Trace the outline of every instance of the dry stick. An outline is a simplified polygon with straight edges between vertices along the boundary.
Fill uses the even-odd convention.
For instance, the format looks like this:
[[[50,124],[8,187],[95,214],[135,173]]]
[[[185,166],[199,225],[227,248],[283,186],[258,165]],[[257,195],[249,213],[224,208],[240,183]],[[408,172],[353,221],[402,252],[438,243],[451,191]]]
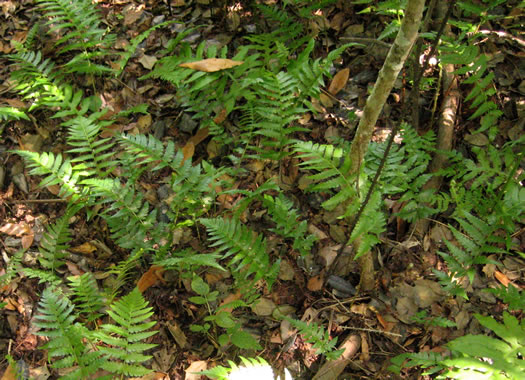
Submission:
[[[67,200],[61,199],[36,199],[32,200],[16,200],[6,201],[7,204],[21,204],[40,203],[58,203],[67,202]]]
[[[385,103],[417,37],[421,21],[425,0],[408,0],[403,20],[399,31],[380,72],[371,94],[368,98],[354,138],[351,146],[349,155],[351,163],[351,167],[348,173],[351,177],[358,174],[373,133],[376,122]],[[372,290],[375,284],[373,263],[373,259],[369,251],[358,259],[361,272],[361,290],[366,292]],[[358,248],[362,240],[358,237],[353,244],[354,248]]]
[[[436,146],[437,154],[436,152],[429,166],[429,172],[434,173],[443,168],[447,160],[445,155],[438,152],[443,151],[450,151],[452,148],[452,144],[460,94],[458,88],[457,80],[454,75],[455,68],[453,64],[446,64],[443,69],[443,88],[444,94],[442,106],[441,115],[439,122]],[[429,223],[429,219],[420,219],[413,225],[413,231],[417,237],[421,237],[428,228]],[[442,182],[442,176],[432,176],[430,180],[423,186],[423,190],[434,189],[439,189]],[[450,10],[450,6],[445,12],[446,0],[441,0],[437,8],[438,16],[442,15],[443,21]],[[451,35],[450,25],[444,22],[444,31],[447,35]]]
[[[422,44],[422,40],[420,37],[416,42],[414,57],[412,65],[413,77],[413,86],[409,97],[412,108],[412,126],[415,130],[419,130],[419,105],[418,101],[419,89],[419,85],[421,76],[424,71],[420,69],[419,59],[421,52]],[[434,10],[437,0],[431,0],[427,10],[421,31],[425,33],[428,29],[428,25],[431,19],[431,16]]]

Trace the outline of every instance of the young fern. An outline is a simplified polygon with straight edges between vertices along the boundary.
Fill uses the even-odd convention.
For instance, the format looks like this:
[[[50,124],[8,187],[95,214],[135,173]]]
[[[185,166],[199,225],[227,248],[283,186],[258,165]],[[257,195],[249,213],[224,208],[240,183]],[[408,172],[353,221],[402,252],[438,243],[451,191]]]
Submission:
[[[521,379],[525,373],[525,364],[521,357],[525,341],[525,321],[520,322],[513,316],[504,311],[502,324],[497,322],[493,317],[476,314],[475,317],[480,324],[494,332],[499,338],[482,335],[468,335],[457,338],[446,344],[452,355],[447,356],[436,353],[407,353],[399,355],[391,360],[393,364],[387,369],[400,375],[401,368],[421,366],[427,370],[422,375],[428,375],[440,373],[438,378],[465,379],[477,378],[494,379]]]
[[[115,39],[115,35],[107,34],[105,30],[98,27],[102,23],[102,19],[90,0],[76,0],[72,1],[62,0],[36,0],[44,12],[50,19],[46,25],[52,25],[49,33],[58,33],[60,37],[55,44],[59,49],[57,53],[60,55],[72,51],[80,51],[65,66],[67,72],[100,74],[114,71],[108,67],[98,64],[92,62],[93,59],[107,54],[106,49],[110,47]]]
[[[35,324],[40,330],[35,334],[48,337],[50,341],[41,348],[48,351],[48,360],[53,359],[52,367],[56,369],[71,369],[70,373],[60,378],[66,380],[82,379],[88,378],[101,368],[104,361],[100,352],[91,348],[92,343],[89,332],[83,325],[75,322],[76,316],[74,312],[74,306],[68,298],[58,292],[56,288],[48,287],[43,293],[39,305],[38,313],[35,318]]]
[[[89,271],[80,276],[75,276],[67,277],[70,283],[69,286],[71,288],[73,295],[73,303],[74,303],[79,315],[89,323],[93,322],[102,316],[101,310],[105,304],[94,277]]]
[[[39,278],[39,283],[57,284],[62,281],[57,275],[56,270],[65,264],[64,259],[70,254],[66,251],[69,247],[69,243],[72,239],[69,228],[69,220],[72,216],[72,212],[67,212],[53,224],[49,225],[41,240],[39,248],[40,255],[39,262],[43,270],[31,268],[24,268],[23,270],[25,275],[31,278]]]
[[[277,277],[279,267],[279,260],[271,265],[267,251],[266,242],[264,238],[259,236],[235,219],[230,220],[221,218],[211,219],[200,218],[200,222],[206,227],[210,235],[209,240],[212,242],[211,247],[216,247],[218,253],[223,253],[223,258],[227,258],[231,256],[228,265],[235,277],[242,283],[254,283],[264,278],[269,290]]]
[[[340,356],[344,350],[336,350],[335,347],[337,343],[337,337],[333,339],[330,339],[330,333],[320,326],[312,322],[309,323],[295,319],[283,316],[285,320],[289,321],[291,325],[298,329],[298,332],[303,335],[306,341],[313,344],[313,348],[317,350],[317,354],[324,354],[328,360],[335,360]]]
[[[111,305],[107,312],[116,324],[105,324],[96,332],[92,335],[108,346],[100,346],[99,351],[106,360],[101,366],[115,375],[124,376],[143,376],[151,372],[141,364],[152,357],[143,353],[157,345],[141,342],[156,334],[158,331],[148,331],[157,323],[153,321],[146,322],[153,314],[152,309],[144,299],[138,288],[134,288],[130,293]]]
[[[24,111],[14,107],[0,107],[0,121],[18,120],[22,119],[27,120],[31,120],[29,118]]]
[[[280,192],[279,195],[275,198],[269,195],[265,194],[263,200],[263,205],[268,209],[269,213],[276,225],[276,227],[269,230],[287,238],[293,239],[293,249],[297,250],[302,255],[306,255],[310,253],[313,245],[317,239],[314,235],[307,234],[307,222],[303,220],[304,221],[299,222],[299,216],[297,212],[293,207],[293,202],[288,199]]]
[[[458,295],[468,299],[465,290],[456,283],[456,279],[467,276],[470,282],[473,282],[476,269],[475,265],[490,263],[494,263],[486,257],[486,253],[502,253],[506,251],[495,246],[503,241],[494,234],[497,227],[486,223],[486,222],[468,213],[464,212],[462,218],[457,217],[456,220],[465,232],[466,236],[457,229],[449,225],[449,227],[458,244],[456,245],[449,241],[444,240],[449,252],[438,252],[447,263],[449,274],[447,274],[434,270],[440,281],[451,294]]]

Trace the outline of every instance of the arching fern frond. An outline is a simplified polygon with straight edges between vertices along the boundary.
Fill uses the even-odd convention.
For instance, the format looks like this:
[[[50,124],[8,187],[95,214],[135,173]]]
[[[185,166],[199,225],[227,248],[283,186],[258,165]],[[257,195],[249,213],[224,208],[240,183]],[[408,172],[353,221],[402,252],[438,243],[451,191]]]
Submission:
[[[267,251],[266,242],[264,238],[257,235],[237,220],[231,220],[219,218],[213,219],[200,218],[200,222],[206,227],[210,235],[209,240],[213,242],[211,246],[217,248],[217,253],[222,253],[224,258],[231,257],[227,266],[232,269],[232,273],[242,281],[246,281],[255,282],[261,279],[266,281],[268,288],[270,288],[275,280],[279,269],[279,263],[278,261],[271,265]]]
[[[340,148],[336,148],[331,145],[323,145],[299,141],[294,144],[293,149],[303,161],[299,164],[303,169],[316,171],[317,173],[307,177],[315,183],[307,190],[312,191],[332,191],[332,196],[321,205],[328,210],[333,210],[336,206],[356,197],[355,179],[348,176],[350,162],[346,153]]]
[[[41,348],[48,350],[48,359],[54,359],[52,367],[58,369],[71,369],[71,371],[60,379],[75,379],[88,378],[98,370],[100,369],[103,361],[100,351],[92,350],[89,344],[90,339],[90,335],[85,327],[75,322],[76,316],[73,311],[74,307],[68,298],[63,295],[55,288],[47,288],[43,293],[42,297],[39,303],[38,313],[35,317],[35,325],[41,329],[35,334],[47,337],[51,340]]]
[[[143,376],[153,371],[145,368],[142,364],[151,358],[150,354],[145,356],[144,352],[156,346],[156,344],[150,344],[141,342],[157,333],[157,331],[148,331],[157,323],[154,321],[146,322],[153,314],[152,309],[136,287],[134,290],[110,306],[110,308],[107,312],[116,324],[105,324],[93,335],[98,339],[107,345],[99,347],[100,352],[108,360],[103,364],[103,368],[116,375],[123,376]]]
[[[80,316],[88,322],[92,322],[104,315],[100,312],[104,304],[103,298],[99,290],[95,279],[92,273],[87,272],[80,276],[72,276],[67,278],[70,282],[70,287],[73,293],[73,301]]]
[[[70,159],[63,159],[61,154],[54,155],[51,151],[48,153],[44,152],[40,154],[34,152],[18,150],[16,153],[23,157],[26,162],[31,169],[30,174],[45,176],[45,178],[40,182],[40,186],[44,187],[54,185],[60,185],[60,190],[59,195],[63,197],[72,197],[77,200],[85,192],[79,184],[80,180],[89,173],[83,170],[78,169],[72,166]]]
[[[17,108],[13,107],[0,107],[0,121],[14,120],[18,120],[22,119],[26,120],[30,120],[28,116],[25,113],[25,112]]]
[[[68,72],[92,73],[97,74],[114,71],[112,69],[92,62],[93,58],[107,54],[105,49],[109,48],[114,40],[115,36],[106,33],[104,29],[98,28],[102,21],[101,17],[90,0],[76,0],[72,1],[64,0],[37,0],[41,8],[50,19],[46,24],[51,25],[50,33],[58,33],[59,37],[55,44],[59,47],[58,54],[62,54],[72,51],[81,51],[77,55],[64,66]]]
[[[85,180],[83,183],[91,188],[92,196],[99,198],[98,204],[109,204],[109,207],[101,214],[108,224],[112,234],[112,238],[123,248],[130,249],[139,249],[137,248],[149,249],[159,240],[162,233],[162,228],[156,226],[157,222],[156,218],[157,210],[150,210],[149,203],[144,200],[142,193],[135,191],[132,184],[122,185],[119,180],[113,179],[105,179],[91,178]],[[152,241],[146,238],[153,237],[149,234],[154,234]]]

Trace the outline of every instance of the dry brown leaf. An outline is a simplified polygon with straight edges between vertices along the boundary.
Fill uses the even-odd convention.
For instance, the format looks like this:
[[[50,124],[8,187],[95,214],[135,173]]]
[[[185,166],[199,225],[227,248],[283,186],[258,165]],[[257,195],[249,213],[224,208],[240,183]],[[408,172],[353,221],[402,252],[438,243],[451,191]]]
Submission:
[[[195,151],[195,146],[192,141],[188,141],[186,145],[182,148],[183,156],[183,162],[192,157]]]
[[[330,85],[328,90],[331,94],[335,95],[345,87],[347,83],[349,76],[349,70],[350,69],[347,68],[340,70],[333,78]]]
[[[308,280],[307,287],[310,291],[319,291],[322,289],[323,285],[323,279],[321,274],[313,277],[312,277]]]
[[[494,270],[494,276],[503,286],[507,287],[511,282],[509,278],[504,274],[501,272],[496,270],[495,272]]]
[[[361,340],[360,336],[356,335],[350,335],[339,347],[339,349],[344,349],[344,351],[338,359],[334,360],[330,360],[325,363],[318,371],[315,375],[312,380],[328,380],[337,379],[344,370],[347,365],[350,364],[350,358],[355,355],[359,349],[361,345]]]
[[[334,103],[331,98],[331,97],[323,93],[321,93],[319,97],[319,100],[323,106],[327,108],[331,108],[334,104]]]
[[[86,242],[78,246],[70,248],[69,250],[75,253],[84,254],[91,254],[97,250],[97,247],[90,243],[90,242]]]
[[[179,67],[187,68],[199,71],[208,72],[214,72],[222,70],[227,69],[240,65],[244,63],[244,61],[235,61],[230,59],[214,58],[205,59],[200,61],[191,62],[180,64]]]
[[[156,284],[159,280],[163,282],[164,280],[162,276],[165,269],[159,265],[152,265],[147,272],[142,275],[137,284],[138,289],[142,293],[150,287]]]
[[[33,243],[34,239],[34,234],[32,233],[25,235],[21,238],[22,247],[25,249],[26,249],[30,248]]]
[[[16,368],[14,368],[9,364],[2,376],[1,380],[15,380],[17,379],[16,372]]]
[[[190,365],[185,371],[185,380],[197,380],[201,379],[201,375],[200,374],[196,374],[196,372],[200,372],[206,370],[207,368],[207,362],[205,361],[195,361],[190,364]]]
[[[224,305],[237,300],[241,298],[241,295],[239,291],[237,291],[237,292],[233,294],[229,294],[220,304],[220,306]],[[226,306],[226,308],[221,308],[222,311],[229,312],[231,313],[234,310]]]
[[[219,124],[220,124],[225,120],[227,116],[227,112],[226,108],[222,108],[215,118],[213,119],[214,123]]]
[[[201,142],[208,137],[209,133],[209,129],[210,128],[206,127],[202,129],[199,129],[195,135],[188,140],[190,141],[196,146]]]
[[[27,223],[23,222],[15,224],[16,223],[7,223],[1,227],[0,228],[0,232],[3,233],[13,236],[21,237],[22,235],[31,234],[33,233],[31,228]]]

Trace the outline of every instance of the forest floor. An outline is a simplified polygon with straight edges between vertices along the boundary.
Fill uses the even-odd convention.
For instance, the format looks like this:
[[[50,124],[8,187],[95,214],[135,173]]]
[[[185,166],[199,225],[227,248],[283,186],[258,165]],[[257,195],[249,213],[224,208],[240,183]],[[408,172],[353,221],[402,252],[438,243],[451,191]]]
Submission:
[[[263,292],[263,301],[251,310],[237,311],[264,348],[259,354],[277,369],[288,368],[296,379],[312,379],[326,360],[290,326],[271,317],[276,306],[288,305],[299,319],[316,321],[341,342],[351,335],[360,337],[360,349],[346,364],[340,379],[387,379],[395,376],[387,370],[391,358],[401,353],[427,351],[443,352],[445,344],[456,337],[486,332],[473,316],[476,312],[500,317],[509,306],[483,290],[501,284],[525,287],[524,260],[516,256],[491,256],[498,263],[478,266],[474,281],[468,289],[468,300],[451,296],[443,290],[432,270],[446,270],[438,251],[444,248],[444,239],[453,240],[446,214],[435,216],[422,236],[413,235],[410,224],[393,215],[399,206],[393,199],[382,243],[375,247],[376,285],[374,292],[363,294],[353,290],[359,283],[359,269],[348,250],[342,250],[337,260],[338,268],[331,268],[332,278],[327,282],[327,271],[343,243],[347,240],[344,223],[320,207],[320,200],[299,191],[301,175],[296,161],[287,158],[282,165],[254,160],[246,165],[247,175],[236,183],[236,189],[253,190],[271,177],[285,178],[286,193],[298,206],[310,232],[318,238],[312,261],[304,263],[288,243],[279,247],[282,257],[279,277],[270,292]],[[149,113],[128,119],[112,128],[131,133],[149,133],[182,147],[197,133],[198,126],[178,103],[173,87],[166,81],[138,78],[148,73],[160,57],[158,53],[177,32],[196,27],[185,39],[194,46],[204,41],[221,46],[239,46],[248,32],[259,28],[265,21],[255,17],[242,3],[204,0],[171,2],[171,15],[165,2],[155,0],[145,1],[96,1],[109,28],[117,35],[116,49],[125,47],[131,39],[151,26],[172,19],[180,22],[154,31],[138,48],[120,78],[107,79],[78,77],[79,87],[97,89],[107,106],[116,112],[143,103],[149,104]],[[339,1],[316,13],[316,17],[301,20],[308,32],[316,36],[315,54],[320,57],[347,41],[350,36],[361,36],[363,45],[347,49],[336,63],[333,74],[349,67],[349,77],[333,102],[321,99],[318,114],[307,113],[298,121],[309,130],[308,139],[324,144],[339,139],[351,140],[359,119],[348,119],[348,109],[361,110],[386,56],[390,42],[373,41],[385,28],[386,16],[356,12],[364,7]],[[1,268],[6,266],[10,256],[22,247],[28,250],[24,265],[35,265],[39,242],[46,227],[63,214],[66,203],[60,200],[51,188],[40,189],[38,177],[30,176],[20,157],[10,152],[17,149],[59,152],[65,151],[65,134],[57,121],[38,111],[32,121],[4,122],[0,140],[0,230]],[[127,287],[131,289],[139,281],[150,283],[142,289],[144,296],[153,308],[158,332],[150,341],[156,344],[150,364],[156,379],[199,379],[193,372],[258,353],[221,348],[212,340],[188,328],[205,314],[204,308],[187,301],[194,294],[188,282],[169,272],[159,273],[145,262],[137,267]],[[1,289],[0,300],[7,304],[0,313],[0,353],[9,354],[27,368],[32,379],[53,378],[45,352],[37,348],[44,343],[32,324],[44,285],[21,274]],[[523,134],[523,103],[525,71],[522,45],[500,36],[487,36],[486,50],[496,58],[491,61],[500,93],[496,94],[504,112],[496,142],[500,145]],[[91,271],[103,286],[107,278],[107,269],[117,264],[126,253],[113,243],[104,224],[77,216],[72,226],[74,240],[63,278]],[[31,0],[0,0],[0,53],[13,53],[12,40],[23,42],[32,23],[41,17]],[[378,121],[374,140],[383,141],[395,124],[409,119],[408,73],[403,72]],[[474,145],[483,148],[490,143],[485,134],[470,134],[476,127],[466,106],[460,106],[453,140],[455,148],[468,153]],[[203,136],[191,154],[195,162],[206,160],[221,166],[225,147],[218,147],[209,136]],[[5,63],[0,69],[0,104],[25,107],[24,103],[9,86],[10,66]],[[140,182],[152,205],[162,201],[160,176],[149,175]],[[255,202],[242,216],[257,230],[264,232],[271,242],[272,235]],[[421,118],[421,134],[431,125],[435,128],[438,116],[432,112],[433,91],[427,91]],[[180,237],[181,244],[204,249],[197,228],[185,227]],[[228,279],[218,271],[208,270],[204,275],[208,284],[218,290]],[[525,250],[525,231],[523,223],[512,236],[521,252]],[[221,197],[219,208],[228,209],[243,197],[238,194]],[[41,36],[44,54],[53,54],[53,42]],[[403,378],[424,378],[418,370],[404,372]],[[510,14],[513,8],[502,4],[501,11]],[[432,67],[427,75],[437,77],[438,69]],[[440,318],[454,323],[433,323]]]

